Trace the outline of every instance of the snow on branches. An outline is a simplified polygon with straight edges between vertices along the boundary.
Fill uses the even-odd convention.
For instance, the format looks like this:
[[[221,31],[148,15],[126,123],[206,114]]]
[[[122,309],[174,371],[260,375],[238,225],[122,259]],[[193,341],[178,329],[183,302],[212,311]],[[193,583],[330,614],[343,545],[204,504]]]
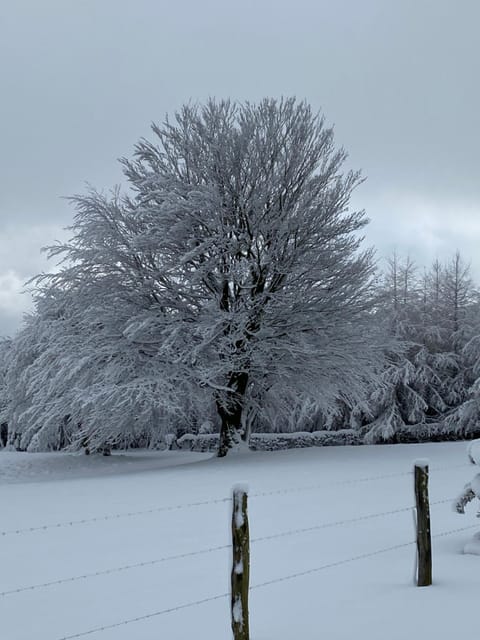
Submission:
[[[252,421],[260,415],[291,415],[304,399],[327,408],[340,394],[352,403],[361,398],[379,355],[370,338],[368,315],[375,301],[372,283],[374,269],[371,250],[362,251],[359,233],[367,222],[364,213],[349,210],[350,195],[361,179],[359,173],[341,172],[347,154],[334,146],[332,130],[303,101],[266,99],[257,104],[210,100],[205,106],[185,106],[172,121],[153,127],[155,142],[139,141],[132,159],[122,161],[132,193],[107,196],[95,191],[73,198],[76,210],[70,242],[50,248],[50,255],[63,259],[61,271],[37,279],[37,311],[19,339],[19,346],[36,351],[26,369],[17,372],[22,378],[22,400],[14,413],[12,429],[20,429],[22,446],[45,446],[62,424],[67,442],[117,442],[138,425],[140,429],[158,419],[151,412],[172,416],[215,413],[221,428],[219,455],[224,455],[242,439],[247,440]],[[37,344],[29,348],[28,342],[35,334]]]

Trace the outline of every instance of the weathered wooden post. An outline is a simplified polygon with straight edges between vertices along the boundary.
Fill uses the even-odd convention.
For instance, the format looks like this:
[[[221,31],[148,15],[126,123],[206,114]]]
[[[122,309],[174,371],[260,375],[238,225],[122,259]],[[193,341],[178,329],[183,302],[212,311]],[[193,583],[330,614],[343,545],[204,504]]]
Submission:
[[[250,561],[249,538],[248,507],[248,497],[246,487],[240,485],[233,488],[232,534],[233,552],[233,560],[231,576],[231,621],[234,640],[249,640],[249,619],[248,602]]]
[[[416,506],[417,548],[417,586],[430,586],[432,583],[432,559],[431,538],[430,515],[428,489],[428,479],[429,475],[428,464],[428,460],[417,460],[414,464],[414,475]]]

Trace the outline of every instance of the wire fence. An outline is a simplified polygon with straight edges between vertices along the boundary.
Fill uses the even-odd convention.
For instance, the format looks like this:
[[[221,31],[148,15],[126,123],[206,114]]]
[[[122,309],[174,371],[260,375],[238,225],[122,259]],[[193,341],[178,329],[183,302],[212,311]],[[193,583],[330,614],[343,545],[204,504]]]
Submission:
[[[157,506],[150,509],[110,514],[75,520],[65,521],[54,523],[2,531],[0,532],[0,536],[18,535],[43,531],[54,529],[65,528],[107,521],[153,514],[186,509],[230,502],[230,498],[225,497],[217,499],[165,506]]]
[[[69,520],[21,528],[0,531],[0,536],[20,535],[45,531],[53,529],[66,528],[108,521],[167,512],[227,503],[231,502],[231,496],[207,500],[170,505],[161,505],[142,510],[121,512],[74,520]],[[248,494],[253,498],[260,498],[300,493],[321,489],[328,489],[340,486],[351,485],[408,476],[412,476],[412,471],[401,472],[343,480],[335,482],[321,483],[278,489]],[[445,471],[472,466],[466,463],[463,464],[431,468],[431,471]]]
[[[225,544],[183,553],[165,556],[151,560],[128,564],[97,571],[59,579],[20,587],[0,592],[0,597],[46,588],[59,585],[117,573],[139,568],[152,566],[171,561],[185,559],[231,549],[231,544]],[[302,528],[298,528],[257,537],[250,540],[251,544],[304,534],[340,526],[344,526],[374,519],[412,511],[415,507],[412,505],[401,508],[377,513],[363,515],[352,518],[322,523]],[[454,498],[448,498],[429,503],[432,506],[439,505],[453,502]]]
[[[17,587],[0,592],[0,597],[12,596],[26,592],[35,591],[79,581],[84,581],[103,576],[209,554],[231,549],[231,544],[224,544],[161,557],[53,580]],[[221,497],[215,499],[171,505],[160,505],[148,509],[104,515],[81,519],[8,530],[0,532],[2,536],[17,535],[96,523],[124,518],[138,517],[151,514],[223,504],[231,501],[231,497]],[[386,518],[414,510],[413,504],[390,510],[364,514],[355,517],[333,521],[321,522],[307,527],[290,529],[252,538],[249,542],[253,544],[315,532],[330,528],[350,526],[362,522],[382,518]],[[411,540],[397,544],[337,560],[268,580],[250,586],[250,591],[264,588],[372,557],[412,546],[417,541]],[[149,613],[57,638],[54,640],[71,640],[87,636],[216,601],[231,596],[229,592],[190,601]],[[248,494],[252,498],[264,498],[310,491],[366,482],[376,482],[392,478],[411,476],[413,472],[407,471],[325,483],[284,488]],[[431,537],[440,538],[470,530],[479,526],[475,524],[436,533]],[[468,464],[432,467],[431,471],[442,472],[471,466]],[[449,497],[431,502],[430,507],[454,502],[454,498]]]
[[[393,551],[409,547],[415,544],[415,539],[407,542],[394,545],[366,553],[361,554],[322,565],[304,571],[293,573],[250,586],[250,591],[257,590],[317,573],[321,571],[334,568],[354,562],[362,560]],[[79,638],[135,623],[201,605],[205,604],[218,600],[230,597],[230,592],[226,592],[198,600],[163,609],[140,616],[123,620],[118,622],[93,628],[82,632],[57,638],[56,640],[71,640]],[[469,530],[473,528],[478,528],[478,525],[471,525],[464,527],[455,529],[439,533],[434,535],[435,538],[442,537]]]
[[[176,612],[193,607],[205,604],[218,600],[229,597],[231,593],[227,592],[202,599],[182,604],[143,615],[107,625],[90,629],[82,632],[57,638],[56,640],[71,640],[78,638],[124,626],[137,622],[144,621],[152,618],[171,613]]]

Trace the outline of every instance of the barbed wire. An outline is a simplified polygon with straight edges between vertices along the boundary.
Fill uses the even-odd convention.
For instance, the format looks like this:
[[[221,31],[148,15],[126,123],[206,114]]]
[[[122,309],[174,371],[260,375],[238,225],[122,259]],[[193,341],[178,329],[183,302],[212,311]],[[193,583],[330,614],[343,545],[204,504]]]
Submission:
[[[267,497],[275,495],[280,495],[318,489],[324,489],[339,486],[379,480],[391,478],[412,475],[412,470],[407,472],[401,472],[361,478],[357,478],[340,481],[332,483],[322,483],[279,489],[269,491],[250,493],[249,497],[253,498],[262,497]]]
[[[262,542],[284,537],[316,531],[328,528],[332,528],[338,526],[342,526],[372,519],[378,518],[412,510],[412,506],[403,508],[374,514],[369,514],[349,519],[325,523],[304,528],[294,529],[274,534],[264,536],[251,540],[251,542]]]
[[[357,478],[348,479],[330,483],[321,483],[296,487],[253,493],[249,494],[249,497],[266,497],[274,495],[278,495],[304,491],[309,490],[322,489],[339,486],[389,479],[397,477],[404,477],[413,475],[413,470],[408,470],[408,471]],[[469,463],[462,463],[462,464],[438,467],[430,467],[429,471],[446,471],[448,470],[473,466]]]
[[[75,526],[107,521],[129,517],[133,517],[162,512],[179,510],[183,509],[223,503],[232,501],[230,497],[225,497],[216,499],[175,505],[154,507],[150,509],[129,512],[125,512],[75,520],[15,529],[0,531],[0,536],[18,535],[61,528],[67,528]],[[318,484],[292,488],[255,493],[249,494],[249,497],[266,497],[272,495],[278,495],[286,493],[299,492],[320,488],[325,488],[326,484]],[[334,486],[359,482],[376,480],[391,477],[410,475],[412,471],[395,474],[390,474],[386,476],[378,476],[354,480],[341,481],[337,483],[331,483],[326,486]]]
[[[173,561],[207,554],[232,548],[230,544],[226,544],[199,550],[192,551],[174,555],[166,556],[152,560],[139,562],[69,577],[21,587],[0,592],[0,597],[36,590],[87,579],[154,565],[169,561]],[[299,528],[250,539],[251,544],[317,531],[324,529],[351,524],[405,512],[412,510],[414,506],[409,506],[388,511],[364,515],[348,519],[324,523],[303,528]],[[452,502],[454,498],[449,498],[430,503],[431,506]]]
[[[254,493],[249,494],[249,497],[267,497],[275,495],[279,495],[305,491],[319,489],[327,489],[333,487],[360,483],[380,480],[412,475],[412,471],[401,472],[367,477],[349,479],[331,483],[321,483],[296,487],[286,488]]]
[[[267,581],[251,586],[250,590],[261,588],[318,572],[322,570],[332,568],[363,559],[371,557],[416,544],[416,540],[405,543],[402,543],[374,551],[362,554],[345,559],[326,564],[310,569]],[[477,524],[450,530],[432,535],[432,538],[438,538],[443,537],[475,528],[480,526]]]
[[[412,505],[410,506],[383,512],[363,515],[348,519],[324,523],[304,528],[294,529],[278,533],[252,539],[250,543],[261,542],[293,535],[301,534],[334,527],[347,525],[378,518],[406,512],[413,510],[416,506]],[[432,502],[429,504],[432,506],[453,502],[454,498],[449,498]]]
[[[362,554],[345,559],[326,564],[300,572],[299,572],[260,583],[251,587],[250,590],[262,588],[289,580],[294,579],[315,573],[327,569],[332,568],[377,555],[402,548],[410,546],[416,542],[414,541],[410,541],[406,543],[402,543],[371,552]]]
[[[232,501],[230,497],[167,506],[159,506],[148,509],[129,512],[124,512],[68,521],[64,521],[55,523],[35,526],[1,531],[0,536],[17,535],[67,527],[66,528],[75,526],[124,518],[178,510],[203,506],[223,503]]]
[[[466,468],[470,468],[475,465],[471,464],[473,463],[467,462],[469,463],[463,463],[455,465],[442,466],[438,467],[432,467],[431,466],[430,471],[448,471],[453,469]]]
[[[478,522],[477,524],[473,525],[469,525],[464,527],[453,529],[448,531],[435,534],[432,534],[432,538],[438,538],[447,536],[452,534],[461,532],[469,530],[475,528],[479,529],[480,526]]]
[[[207,598],[187,603],[134,618],[124,620],[120,622],[95,628],[79,633],[58,638],[57,640],[72,640],[96,633],[163,615],[223,598],[230,597],[231,593],[224,593]],[[357,556],[326,564],[315,568],[263,582],[250,587],[250,591],[307,575],[326,569],[331,568],[390,551],[409,546],[416,542],[415,541],[396,545],[369,553],[362,554]]]
[[[303,571],[276,578],[250,586],[250,591],[263,588],[316,573],[325,570],[379,555],[385,553],[414,545],[417,541],[413,540],[408,542],[397,544],[374,551],[361,554],[344,559],[325,564]],[[93,634],[160,616],[196,606],[198,606],[221,599],[230,597],[231,593],[223,593],[217,595],[168,608],[133,618],[123,620],[119,622],[90,629],[86,631],[58,638],[57,640],[73,640]],[[474,528],[478,528],[478,525],[470,525],[465,527],[455,529],[433,535],[432,537],[437,538],[468,530]]]
[[[0,536],[19,535],[61,528],[67,528],[75,526],[125,518],[184,509],[224,503],[231,501],[229,497],[174,505],[160,506],[138,511],[124,512],[74,520],[1,531]],[[321,483],[254,493],[248,495],[252,498],[258,498],[295,493],[306,491],[381,480],[412,475],[412,470],[408,471],[344,480],[332,483]],[[470,467],[469,462],[464,464],[441,467],[432,467],[429,471],[444,471],[457,468]]]
[[[154,565],[168,561],[172,561],[210,553],[231,548],[230,544],[168,556],[157,559],[135,563],[84,574],[26,586],[0,592],[0,597],[49,587],[124,571]],[[324,523],[310,527],[294,529],[251,539],[251,544],[270,540],[319,530],[353,523],[361,521],[395,514],[407,511],[412,509],[412,506],[403,508],[374,514],[370,514],[340,521]]]
[[[231,544],[228,544],[185,553],[162,557],[157,559],[135,563],[84,574],[26,586],[0,592],[0,597],[4,597],[10,595],[59,585],[120,572],[137,568],[141,568],[158,564],[169,561],[171,561],[207,554],[222,550],[231,549]]]
[[[449,503],[453,503],[455,499],[454,497],[450,497],[452,498],[447,498],[431,502],[428,504],[431,506],[439,505]]]
[[[230,593],[224,593],[172,607],[161,610],[133,618],[95,628],[90,629],[86,631],[70,635],[64,636],[56,640],[72,640],[90,635],[96,633],[116,628],[137,622],[143,621],[166,614],[205,604],[211,602],[221,599],[230,597]]]
[[[153,507],[151,509],[117,513],[81,519],[34,526],[0,531],[0,536],[17,535],[42,531],[53,529],[64,528],[87,524],[156,513],[166,511],[171,511],[222,503],[228,502],[231,500],[230,496],[218,499],[166,506]],[[264,497],[286,493],[299,492],[319,488],[325,488],[324,484],[310,485],[300,487],[269,491],[249,494],[249,497]],[[402,472],[404,473],[353,480],[341,481],[327,486],[335,486],[338,484],[349,484],[357,482],[380,479],[400,475],[408,475],[412,472]]]

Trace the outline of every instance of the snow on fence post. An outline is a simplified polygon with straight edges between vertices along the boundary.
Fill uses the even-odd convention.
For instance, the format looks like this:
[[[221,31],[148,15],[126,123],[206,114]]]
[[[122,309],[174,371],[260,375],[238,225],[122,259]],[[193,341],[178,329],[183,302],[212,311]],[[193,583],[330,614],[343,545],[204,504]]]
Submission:
[[[233,560],[231,576],[231,621],[234,640],[249,640],[249,620],[248,601],[250,561],[248,513],[247,512],[248,502],[247,487],[238,485],[233,488],[232,534],[233,552]]]
[[[418,460],[414,462],[414,480],[415,486],[416,508],[417,548],[417,586],[430,586],[432,583],[432,559],[431,538],[430,515],[428,488],[428,481],[429,475],[428,460]]]

